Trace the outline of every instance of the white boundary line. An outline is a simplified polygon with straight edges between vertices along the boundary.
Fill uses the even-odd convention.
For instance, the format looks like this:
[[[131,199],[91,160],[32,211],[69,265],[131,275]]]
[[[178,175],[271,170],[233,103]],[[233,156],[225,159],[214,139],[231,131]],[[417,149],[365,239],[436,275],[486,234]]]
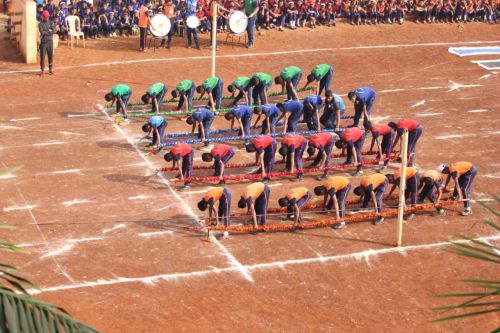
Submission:
[[[250,274],[238,260],[216,239],[214,239],[213,243],[218,246],[222,253],[228,260],[231,265],[238,271],[242,274],[245,279],[251,282],[254,281]],[[155,168],[151,161],[144,156],[138,148],[132,139],[125,133],[121,127],[117,125],[104,109],[102,112],[113,125],[117,131],[121,134],[134,149],[141,158],[145,161],[149,168],[154,172]],[[158,173],[158,176],[161,180],[167,187],[171,193],[179,202],[184,209],[185,212],[192,216],[193,220],[199,224],[200,222],[196,214],[192,211],[191,207],[187,204],[171,186],[169,182],[162,173]]]
[[[247,271],[252,271],[272,269],[278,268],[283,269],[287,266],[318,263],[334,262],[343,260],[354,259],[358,261],[362,259],[366,259],[371,256],[393,253],[399,253],[404,254],[411,251],[423,250],[437,248],[449,245],[451,241],[459,243],[471,243],[467,240],[451,240],[447,242],[415,245],[400,247],[394,247],[376,250],[367,250],[359,252],[340,255],[328,256],[321,256],[310,258],[289,260],[247,265],[242,266]],[[147,284],[153,284],[158,281],[170,281],[184,278],[203,277],[211,274],[230,273],[241,272],[240,267],[232,267],[223,268],[214,268],[206,270],[190,272],[174,273],[132,278],[120,277],[109,280],[99,279],[101,280],[70,285],[62,285],[42,288],[39,290],[28,290],[31,295],[51,292],[84,288],[119,284],[126,283],[139,282]],[[474,239],[479,241],[500,240],[500,234],[494,236],[482,237]]]
[[[321,52],[329,52],[334,51],[374,49],[422,47],[431,46],[466,45],[472,44],[495,43],[499,43],[500,40],[493,40],[489,41],[477,41],[455,42],[435,42],[427,43],[405,44],[372,45],[362,46],[343,47],[333,48],[326,48],[306,49],[285,51],[254,53],[249,53],[222,55],[215,56],[217,58],[231,58],[252,57],[261,56],[282,55],[299,54]],[[195,56],[191,57],[178,57],[164,58],[142,59],[94,63],[70,66],[58,67],[57,70],[64,70],[78,68],[86,68],[102,66],[121,65],[143,63],[169,61],[204,60],[211,59],[211,56]],[[9,74],[24,73],[39,72],[39,69],[29,69],[25,70],[12,70],[0,71],[0,74]]]

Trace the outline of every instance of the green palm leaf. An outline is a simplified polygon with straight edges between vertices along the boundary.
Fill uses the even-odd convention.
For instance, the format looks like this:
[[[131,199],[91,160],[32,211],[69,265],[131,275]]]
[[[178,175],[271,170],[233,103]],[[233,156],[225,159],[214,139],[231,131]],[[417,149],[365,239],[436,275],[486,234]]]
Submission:
[[[78,321],[62,310],[52,305],[32,298],[28,295],[20,295],[4,289],[0,289],[0,331],[11,333],[31,332],[44,333],[98,333],[98,331],[87,325]]]
[[[500,281],[485,280],[477,279],[467,279],[461,281],[471,285],[476,288],[480,288],[486,291],[459,293],[453,293],[438,295],[435,297],[444,298],[467,298],[464,302],[458,304],[435,308],[436,311],[445,312],[458,310],[465,311],[464,313],[442,317],[431,322],[439,322],[481,315],[500,311]],[[488,261],[492,264],[500,264],[500,248],[480,240],[472,239],[468,237],[462,236],[460,237],[468,243],[460,242],[451,242],[447,251],[456,254],[478,260]],[[497,230],[500,230],[500,226],[490,221],[484,223]],[[496,210],[486,205],[481,204],[497,216],[500,216]],[[497,202],[500,201],[499,197],[494,197]],[[477,311],[467,312],[473,309],[478,309]],[[494,332],[500,331],[498,327]]]

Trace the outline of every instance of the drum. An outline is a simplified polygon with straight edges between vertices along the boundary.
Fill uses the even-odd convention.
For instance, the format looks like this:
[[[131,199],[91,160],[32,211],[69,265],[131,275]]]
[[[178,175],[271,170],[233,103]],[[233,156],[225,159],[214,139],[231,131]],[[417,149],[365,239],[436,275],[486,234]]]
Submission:
[[[248,23],[248,18],[244,12],[240,11],[234,11],[229,17],[229,27],[232,32],[237,34],[242,33],[246,30]]]
[[[200,22],[197,16],[195,15],[190,15],[186,20],[186,24],[189,28],[193,29],[197,28],[200,24]]]
[[[161,14],[155,14],[150,20],[150,24],[149,29],[152,35],[156,37],[162,37],[166,36],[169,32],[171,28],[171,23],[170,21],[165,15]]]

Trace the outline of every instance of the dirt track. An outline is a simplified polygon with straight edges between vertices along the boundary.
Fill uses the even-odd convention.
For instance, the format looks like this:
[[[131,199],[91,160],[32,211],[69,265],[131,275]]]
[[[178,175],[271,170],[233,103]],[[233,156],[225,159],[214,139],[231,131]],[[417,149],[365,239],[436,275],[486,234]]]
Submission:
[[[182,229],[196,224],[189,208],[197,215],[196,203],[208,185],[193,186],[190,192],[179,193],[180,202],[159,178],[146,183],[143,176],[152,174],[151,167],[166,166],[161,156],[145,156],[144,143],[135,148],[127,142],[141,136],[140,126],[145,120],[136,118],[127,126],[116,127],[103,115],[68,118],[67,114],[92,113],[94,104],[117,82],[129,84],[134,92],[132,100],[136,102],[152,82],[163,81],[172,87],[187,77],[199,83],[209,75],[210,49],[188,50],[176,39],[173,49],[144,54],[135,51],[137,40],[120,38],[88,42],[87,49],[59,47],[56,53],[56,76],[40,79],[13,55],[7,55],[7,45],[0,50],[1,63],[0,168],[22,164],[24,168],[10,178],[0,179],[2,221],[17,225],[16,230],[3,232],[1,238],[24,245],[32,252],[28,255],[4,255],[5,261],[20,266],[42,290],[38,297],[64,307],[74,315],[104,332],[252,331],[295,332],[337,331],[400,332],[481,332],[500,326],[500,317],[493,315],[441,324],[428,323],[437,316],[431,308],[449,303],[431,295],[466,289],[457,279],[477,277],[492,279],[497,275],[490,265],[452,256],[437,245],[426,248],[422,245],[441,243],[462,233],[475,237],[499,236],[481,222],[493,216],[476,203],[472,217],[458,217],[458,207],[439,219],[424,213],[405,225],[404,245],[421,247],[385,253],[395,242],[396,220],[390,219],[376,227],[367,222],[350,225],[346,230],[318,229],[298,232],[232,236],[215,243],[202,242],[197,235]],[[285,66],[298,65],[306,73],[317,63],[331,63],[335,69],[333,91],[342,94],[361,85],[373,86],[378,93],[373,116],[381,122],[412,116],[424,125],[424,133],[417,148],[417,166],[422,169],[433,168],[440,163],[469,159],[480,169],[473,188],[475,199],[487,200],[499,192],[498,123],[499,74],[482,69],[469,60],[498,58],[494,56],[460,58],[447,52],[449,46],[499,45],[499,27],[482,24],[467,25],[461,34],[454,25],[417,26],[411,23],[400,26],[354,27],[342,25],[338,28],[283,33],[273,32],[258,37],[255,49],[220,47],[217,72],[228,85],[236,76],[265,70],[274,76]],[[277,199],[294,186],[315,186],[318,182],[309,176],[301,185],[283,179],[271,181],[271,207],[277,207]],[[167,132],[186,132],[189,126],[171,118]],[[246,184],[230,184],[235,212],[237,200]],[[233,162],[251,162],[253,157],[239,150]],[[214,125],[219,128],[229,126],[223,118]],[[103,65],[99,63],[132,61],[136,62]],[[474,41],[494,41],[490,43],[469,44]],[[307,219],[323,218],[312,213]],[[294,50],[302,52],[269,54]],[[281,223],[278,216],[270,223]]]

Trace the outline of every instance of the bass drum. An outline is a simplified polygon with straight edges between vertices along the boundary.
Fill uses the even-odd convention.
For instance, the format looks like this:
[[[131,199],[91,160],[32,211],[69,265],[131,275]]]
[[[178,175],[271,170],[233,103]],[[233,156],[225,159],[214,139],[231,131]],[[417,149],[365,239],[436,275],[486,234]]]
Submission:
[[[234,11],[229,17],[229,27],[232,33],[238,34],[242,33],[247,30],[246,29],[248,25],[248,18],[246,14],[244,12],[240,11]]]
[[[195,29],[200,25],[200,22],[197,16],[195,15],[190,15],[186,20],[186,25],[188,28]]]
[[[169,19],[165,15],[161,14],[155,14],[150,20],[150,24],[149,29],[152,35],[156,37],[162,37],[166,36],[169,32],[171,28],[171,23]]]

